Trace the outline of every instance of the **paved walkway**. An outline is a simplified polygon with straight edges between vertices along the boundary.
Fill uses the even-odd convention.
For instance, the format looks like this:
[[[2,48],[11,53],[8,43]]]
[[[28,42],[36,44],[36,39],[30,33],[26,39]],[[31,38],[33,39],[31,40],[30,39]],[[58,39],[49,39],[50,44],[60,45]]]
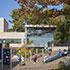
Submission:
[[[41,62],[42,58],[40,58],[39,62],[35,63],[33,61],[27,62],[26,61],[26,65],[22,66],[18,66],[18,65],[15,66],[11,69],[4,67],[4,70],[50,70],[55,69],[56,70],[57,67],[58,69],[58,65],[59,61],[64,59],[64,57],[59,59],[58,59],[49,63],[47,63],[43,64],[42,60]],[[1,66],[0,69],[1,70]]]
[[[17,66],[12,69],[15,70],[51,70],[57,68],[58,68],[58,64],[60,60],[63,60],[63,58],[61,58],[52,62],[43,64],[42,62],[33,63],[32,61],[25,64],[27,65],[24,66]]]

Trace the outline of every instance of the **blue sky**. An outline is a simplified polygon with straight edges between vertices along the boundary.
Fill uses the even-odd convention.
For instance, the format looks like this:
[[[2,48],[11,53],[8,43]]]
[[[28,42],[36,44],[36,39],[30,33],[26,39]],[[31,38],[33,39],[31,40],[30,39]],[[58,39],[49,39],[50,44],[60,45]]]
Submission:
[[[11,27],[11,23],[8,21],[11,20],[11,17],[9,16],[12,10],[19,7],[19,5],[17,4],[18,3],[13,0],[0,0],[0,17],[2,17],[6,19],[9,24],[9,27]]]
[[[51,6],[53,5],[48,5],[47,7],[50,11],[52,9],[61,10],[63,8],[64,4],[63,3],[58,5],[55,5]]]
[[[63,4],[55,5],[47,5],[47,7],[49,10],[53,9],[57,10],[61,10],[63,8],[64,4],[62,3]],[[35,5],[39,8],[42,8],[42,5],[36,3]]]

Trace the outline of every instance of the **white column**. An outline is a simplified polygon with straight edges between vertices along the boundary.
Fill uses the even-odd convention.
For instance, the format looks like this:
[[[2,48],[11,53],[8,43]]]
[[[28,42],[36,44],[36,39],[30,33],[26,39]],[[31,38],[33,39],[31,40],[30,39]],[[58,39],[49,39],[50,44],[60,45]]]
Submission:
[[[26,61],[26,51],[25,53],[25,63]]]
[[[23,37],[21,40],[21,44],[25,43],[24,42]]]
[[[42,47],[42,54],[44,57],[44,49]]]
[[[29,52],[30,54],[30,60],[31,62],[32,54],[31,49]]]
[[[25,44],[27,44],[27,26],[26,28],[27,22],[25,20]]]
[[[36,49],[36,55],[38,53],[38,49]]]

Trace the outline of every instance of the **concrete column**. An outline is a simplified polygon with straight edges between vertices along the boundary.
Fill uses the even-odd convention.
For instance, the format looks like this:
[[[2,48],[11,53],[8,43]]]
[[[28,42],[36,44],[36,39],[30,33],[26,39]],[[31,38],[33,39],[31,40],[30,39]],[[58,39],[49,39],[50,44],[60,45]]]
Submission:
[[[27,22],[25,20],[25,44],[27,44],[27,33],[28,33],[26,25],[27,25]]]
[[[32,58],[32,53],[30,49],[29,54],[30,52],[30,62]]]
[[[68,56],[70,56],[70,46],[68,46]]]
[[[52,47],[54,47],[54,43],[52,43]]]
[[[42,54],[44,57],[44,48],[42,48]]]
[[[21,44],[25,43],[24,42],[23,37],[21,40]]]
[[[38,49],[36,49],[36,55],[38,53]]]
[[[26,61],[26,51],[25,53],[25,63]]]

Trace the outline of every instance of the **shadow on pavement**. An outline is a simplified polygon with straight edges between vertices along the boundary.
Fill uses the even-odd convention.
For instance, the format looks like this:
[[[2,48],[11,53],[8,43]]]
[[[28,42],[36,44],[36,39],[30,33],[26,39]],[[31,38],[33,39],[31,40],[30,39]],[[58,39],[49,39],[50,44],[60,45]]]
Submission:
[[[8,65],[4,65],[3,68],[3,69],[2,68],[2,64],[0,64],[0,70],[5,70],[11,70],[11,66],[12,68],[16,66],[17,66],[18,63],[17,62],[13,62],[12,65],[13,66]]]

